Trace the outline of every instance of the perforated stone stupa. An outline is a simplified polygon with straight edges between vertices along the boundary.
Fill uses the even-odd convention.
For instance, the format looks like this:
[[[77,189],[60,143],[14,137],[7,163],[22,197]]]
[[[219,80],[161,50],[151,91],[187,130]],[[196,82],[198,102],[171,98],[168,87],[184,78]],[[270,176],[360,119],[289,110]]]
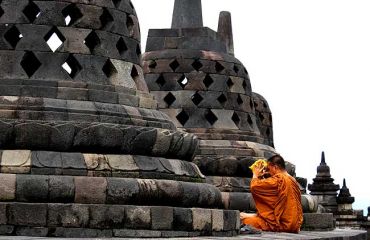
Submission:
[[[143,62],[145,78],[150,91],[158,101],[160,110],[170,116],[177,126],[187,132],[196,134],[200,139],[200,146],[194,161],[207,177],[207,181],[218,187],[223,193],[223,201],[226,208],[245,210],[250,209],[251,195],[246,194],[249,190],[249,181],[252,176],[249,166],[257,159],[263,157],[267,158],[276,152],[273,146],[273,135],[271,111],[266,100],[259,94],[252,92],[251,84],[247,70],[239,60],[234,57],[233,35],[232,31],[231,16],[229,12],[221,12],[217,32],[203,26],[201,0],[176,0],[171,29],[150,29],[148,35],[146,51],[143,55]],[[294,176],[294,169],[290,167],[290,171]]]
[[[239,229],[239,211],[218,210],[222,205],[221,192],[215,187],[205,183],[205,179],[195,164],[191,162],[199,141],[194,135],[178,131],[171,118],[156,109],[157,103],[149,93],[140,64],[140,29],[134,8],[130,0],[93,0],[36,1],[28,0],[1,0],[0,5],[0,186],[0,235],[18,235],[72,237],[155,237],[213,235],[234,235]]]

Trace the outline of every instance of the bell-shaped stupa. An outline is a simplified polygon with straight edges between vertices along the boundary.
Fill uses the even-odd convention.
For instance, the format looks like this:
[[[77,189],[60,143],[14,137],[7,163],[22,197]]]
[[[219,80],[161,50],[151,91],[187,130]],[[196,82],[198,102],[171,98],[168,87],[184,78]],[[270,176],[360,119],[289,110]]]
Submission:
[[[259,94],[252,92],[251,84],[247,70],[239,60],[234,57],[234,49],[231,16],[229,12],[220,12],[218,32],[203,26],[201,0],[175,0],[175,4],[171,29],[150,29],[148,35],[146,51],[143,55],[143,63],[145,78],[150,91],[158,101],[160,110],[170,116],[177,126],[187,132],[196,134],[200,139],[200,147],[194,160],[201,170],[207,177],[207,181],[218,187],[223,193],[224,207],[242,210],[251,209],[247,204],[251,201],[250,194],[246,194],[249,190],[249,181],[252,174],[249,168],[257,158],[268,158],[276,153],[273,144],[272,116],[267,101]],[[290,164],[290,172],[294,175],[294,169]]]
[[[222,204],[221,193],[217,188],[207,183],[196,165],[191,162],[199,142],[194,135],[178,131],[170,118],[165,114],[157,110],[157,101],[149,94],[140,63],[140,29],[134,8],[130,0],[69,0],[63,1],[1,0],[0,5],[0,168],[0,235],[21,235],[67,237],[154,237],[211,235],[234,235],[239,229],[239,211],[217,210]]]

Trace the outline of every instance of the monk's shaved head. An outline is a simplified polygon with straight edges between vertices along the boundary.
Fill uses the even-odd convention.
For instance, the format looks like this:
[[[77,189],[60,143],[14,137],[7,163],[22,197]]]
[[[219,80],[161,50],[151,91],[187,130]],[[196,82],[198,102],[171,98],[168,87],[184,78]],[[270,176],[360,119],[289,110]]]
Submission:
[[[285,169],[285,160],[279,155],[275,155],[271,157],[268,160],[268,162],[272,164],[273,165],[277,166],[282,169]]]

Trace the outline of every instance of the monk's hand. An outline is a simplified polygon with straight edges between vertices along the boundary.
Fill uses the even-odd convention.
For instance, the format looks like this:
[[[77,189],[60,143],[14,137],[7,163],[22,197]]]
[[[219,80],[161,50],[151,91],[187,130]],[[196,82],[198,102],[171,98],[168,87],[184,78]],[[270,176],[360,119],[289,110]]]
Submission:
[[[242,220],[248,217],[248,214],[243,212],[240,212],[240,220]]]
[[[253,178],[261,178],[263,176],[264,172],[264,168],[263,164],[259,164],[253,168]]]

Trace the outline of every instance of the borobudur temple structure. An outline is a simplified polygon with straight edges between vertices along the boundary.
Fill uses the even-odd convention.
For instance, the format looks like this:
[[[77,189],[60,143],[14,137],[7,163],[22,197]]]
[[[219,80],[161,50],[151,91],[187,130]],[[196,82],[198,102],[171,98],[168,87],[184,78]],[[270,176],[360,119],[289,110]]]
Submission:
[[[198,145],[198,140],[194,135],[177,130],[172,119],[157,109],[157,102],[149,92],[140,63],[140,34],[139,23],[132,3],[128,0],[57,0],[43,1],[21,0],[1,0],[0,5],[0,186],[0,235],[16,235],[66,237],[156,237],[212,235],[229,236],[236,234],[239,229],[239,211],[222,210],[222,193],[215,186],[208,184],[196,164],[191,162]],[[234,69],[240,68],[240,74],[231,77],[238,92],[244,89],[242,79],[248,79],[242,67],[237,61]],[[258,134],[256,118],[250,113],[254,126],[244,124],[244,115],[240,115],[240,124],[254,133],[259,142],[267,140]],[[249,82],[245,81],[247,92],[240,95],[244,102],[250,100]],[[252,106],[248,104],[240,114],[252,111]],[[178,70],[184,72],[180,58]],[[205,67],[209,63],[200,60]]]
[[[158,101],[160,110],[170,116],[178,128],[197,135],[200,139],[200,145],[194,161],[207,177],[207,181],[222,190],[224,207],[230,209],[249,210],[254,209],[253,199],[249,193],[249,184],[252,173],[249,168],[258,158],[267,158],[276,153],[273,143],[272,117],[267,101],[259,94],[252,92],[251,84],[247,70],[241,62],[234,57],[233,35],[230,12],[220,12],[219,24],[217,32],[203,26],[201,0],[175,0],[175,4],[171,29],[150,29],[147,40],[146,51],[143,55],[143,63],[145,78],[150,91]],[[291,172],[294,176],[294,169],[290,168]]]

